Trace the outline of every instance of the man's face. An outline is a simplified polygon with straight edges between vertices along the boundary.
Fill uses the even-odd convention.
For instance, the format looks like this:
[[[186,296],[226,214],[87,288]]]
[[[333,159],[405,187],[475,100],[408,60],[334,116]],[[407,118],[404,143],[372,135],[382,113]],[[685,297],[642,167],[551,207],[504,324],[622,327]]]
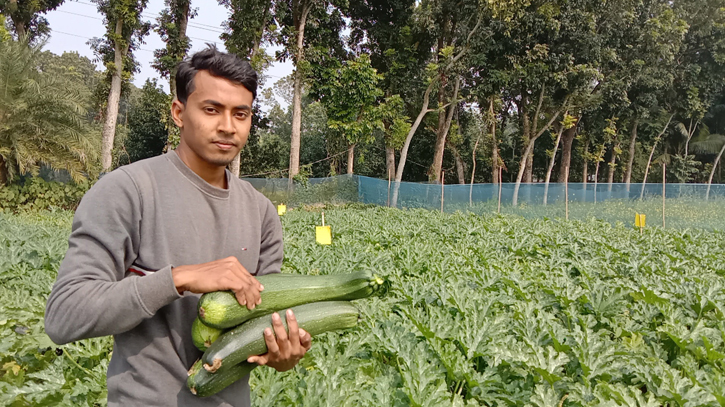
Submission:
[[[246,143],[251,129],[253,94],[243,86],[222,78],[212,76],[206,71],[199,71],[194,78],[194,90],[188,97],[185,105],[175,99],[172,108],[173,121],[181,128],[181,143],[179,148],[184,148],[186,153],[190,153],[192,159],[198,163],[204,162],[213,166],[226,166],[237,156]]]

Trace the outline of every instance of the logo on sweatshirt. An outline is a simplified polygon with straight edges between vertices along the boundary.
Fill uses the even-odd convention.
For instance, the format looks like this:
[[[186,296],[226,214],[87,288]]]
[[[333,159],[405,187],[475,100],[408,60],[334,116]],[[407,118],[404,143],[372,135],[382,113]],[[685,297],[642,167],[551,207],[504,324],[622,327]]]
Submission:
[[[136,264],[132,264],[132,265],[128,270],[128,272],[131,272],[137,274],[141,276],[145,276],[155,272],[156,270],[152,270],[142,266],[140,266]]]

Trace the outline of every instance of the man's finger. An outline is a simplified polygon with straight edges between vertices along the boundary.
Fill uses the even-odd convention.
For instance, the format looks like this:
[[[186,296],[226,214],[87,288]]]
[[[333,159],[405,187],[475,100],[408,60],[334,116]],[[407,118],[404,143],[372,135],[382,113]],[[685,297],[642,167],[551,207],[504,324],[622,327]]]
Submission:
[[[240,301],[240,304],[245,305],[251,310],[255,308],[261,301],[259,294],[259,282],[240,264],[236,258],[231,258],[232,264],[229,269],[232,277],[235,281],[235,292],[241,294],[244,298],[244,302]]]
[[[305,350],[309,350],[311,347],[311,335],[308,333],[303,329],[299,329],[300,343],[305,349]]]
[[[265,365],[268,363],[268,354],[264,354],[262,355],[254,356],[250,356],[247,360],[248,363],[255,363],[260,366]]]
[[[272,358],[278,358],[280,354],[280,349],[271,328],[265,328],[264,332],[264,336],[268,351],[266,355],[268,360]]]
[[[225,278],[220,281],[222,285],[222,289],[229,290],[233,291],[238,302],[243,306],[247,305],[247,298],[244,291],[239,289],[239,285],[237,281],[234,281],[230,278]]]
[[[286,318],[288,330],[288,335],[289,341],[292,347],[296,348],[300,343],[300,338],[298,329],[298,324],[295,316],[292,310],[288,309],[286,312]]]
[[[279,314],[275,312],[272,315],[272,323],[277,340],[276,343],[286,347],[288,344],[288,336]]]
[[[256,288],[249,284],[245,284],[245,293],[247,304],[248,309],[252,310],[260,303],[259,298],[260,299],[258,291],[256,291]]]

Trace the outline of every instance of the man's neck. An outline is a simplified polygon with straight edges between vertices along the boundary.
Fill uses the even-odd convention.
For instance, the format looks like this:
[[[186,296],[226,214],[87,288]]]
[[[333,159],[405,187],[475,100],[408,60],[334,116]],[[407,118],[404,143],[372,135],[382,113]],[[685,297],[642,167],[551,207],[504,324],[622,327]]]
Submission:
[[[175,151],[184,164],[188,167],[195,173],[211,185],[223,189],[227,189],[227,182],[225,170],[225,167],[212,165],[200,159],[184,145],[180,144]]]

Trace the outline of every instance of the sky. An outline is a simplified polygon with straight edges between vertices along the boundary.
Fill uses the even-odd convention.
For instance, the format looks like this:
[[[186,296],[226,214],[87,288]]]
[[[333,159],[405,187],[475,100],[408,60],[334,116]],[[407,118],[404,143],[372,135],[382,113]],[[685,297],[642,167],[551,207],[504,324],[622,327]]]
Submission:
[[[90,38],[103,36],[105,32],[102,15],[97,11],[96,5],[89,0],[67,1],[56,9],[46,14],[51,30],[51,36],[44,49],[59,55],[66,51],[76,51],[94,61],[93,52],[87,43]],[[191,20],[187,32],[191,40],[190,54],[203,49],[206,43],[215,43],[219,49],[225,50],[223,43],[219,36],[223,31],[222,24],[228,17],[228,11],[214,0],[192,0],[192,7],[197,8],[197,16]],[[145,39],[145,43],[136,53],[136,58],[140,65],[140,72],[135,75],[132,81],[137,87],[142,87],[147,78],[160,78],[158,72],[152,68],[153,50],[163,48],[165,45],[153,30]],[[278,80],[290,74],[293,69],[292,63],[288,61],[284,63],[276,62],[265,74],[270,77],[264,87],[270,87]],[[155,18],[164,7],[164,0],[149,0],[147,7],[142,16],[148,21],[155,23]],[[159,80],[159,84],[168,92],[168,80]],[[280,99],[279,104],[286,105],[284,101]],[[271,53],[277,48],[268,48]],[[99,69],[104,69],[98,63]]]

